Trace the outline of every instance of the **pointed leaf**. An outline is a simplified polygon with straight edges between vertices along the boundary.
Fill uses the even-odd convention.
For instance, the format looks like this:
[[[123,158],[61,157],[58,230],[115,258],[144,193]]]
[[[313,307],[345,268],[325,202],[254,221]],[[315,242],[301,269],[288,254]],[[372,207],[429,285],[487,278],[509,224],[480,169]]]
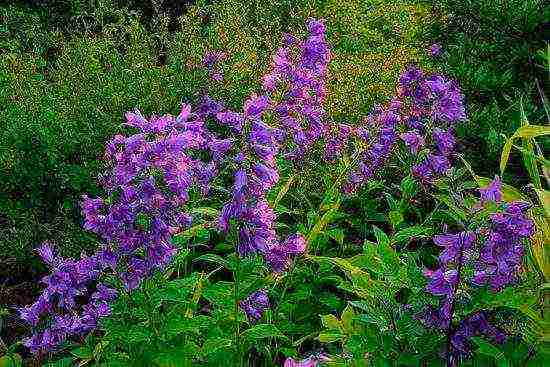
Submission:
[[[249,329],[244,331],[242,335],[245,339],[249,341],[267,338],[275,338],[288,339],[275,325],[269,324],[260,324],[256,325]]]
[[[506,167],[513,144],[514,139],[519,138],[533,138],[539,136],[546,135],[550,135],[550,126],[532,125],[527,124],[520,127],[506,142],[501,153],[500,166],[501,176],[504,171]]]

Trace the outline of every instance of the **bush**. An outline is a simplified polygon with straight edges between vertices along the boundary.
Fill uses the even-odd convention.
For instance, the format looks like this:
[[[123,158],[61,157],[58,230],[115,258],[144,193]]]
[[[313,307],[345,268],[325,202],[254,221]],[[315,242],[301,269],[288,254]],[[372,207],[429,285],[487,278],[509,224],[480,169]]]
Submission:
[[[445,71],[459,80],[468,96],[470,120],[459,132],[466,144],[467,155],[477,172],[485,174],[494,171],[498,156],[506,139],[501,134],[511,135],[520,125],[520,101],[522,101],[528,117],[533,123],[541,123],[545,118],[540,91],[548,90],[548,80],[543,61],[537,58],[536,54],[541,51],[545,51],[549,33],[550,9],[544,5],[542,0],[446,0],[431,2],[441,18],[434,28],[434,36],[444,47]],[[526,181],[519,174],[514,180]],[[519,162],[514,162],[517,168]]]

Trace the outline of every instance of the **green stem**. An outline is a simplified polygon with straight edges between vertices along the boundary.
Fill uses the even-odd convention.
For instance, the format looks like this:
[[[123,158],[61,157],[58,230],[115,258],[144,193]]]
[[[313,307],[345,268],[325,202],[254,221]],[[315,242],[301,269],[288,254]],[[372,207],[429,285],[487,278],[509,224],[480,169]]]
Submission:
[[[238,297],[239,293],[239,282],[240,276],[241,260],[239,256],[237,256],[237,263],[234,275],[234,315],[236,324],[235,333],[235,347],[237,351],[238,356],[240,365],[242,365],[242,355],[240,345],[240,329],[239,316],[238,318],[239,312],[239,301]]]

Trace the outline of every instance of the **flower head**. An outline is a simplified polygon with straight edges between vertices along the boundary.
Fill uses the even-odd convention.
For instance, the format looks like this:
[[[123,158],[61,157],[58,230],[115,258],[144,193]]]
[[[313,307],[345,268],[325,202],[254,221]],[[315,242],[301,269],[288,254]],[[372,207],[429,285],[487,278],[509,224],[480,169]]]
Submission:
[[[259,290],[251,294],[244,300],[239,303],[239,305],[246,315],[249,320],[254,322],[259,320],[262,316],[265,311],[270,307],[267,292],[263,290]]]

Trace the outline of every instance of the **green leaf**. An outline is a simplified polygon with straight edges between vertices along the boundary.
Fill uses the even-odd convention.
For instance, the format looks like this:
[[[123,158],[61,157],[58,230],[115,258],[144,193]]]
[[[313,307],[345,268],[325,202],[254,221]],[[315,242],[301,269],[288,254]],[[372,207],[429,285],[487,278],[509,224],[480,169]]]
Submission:
[[[408,197],[412,197],[418,192],[419,186],[418,182],[412,178],[410,177],[405,177],[401,182],[401,191]]]
[[[233,297],[234,285],[232,282],[220,281],[210,285],[203,290],[203,296],[209,301],[214,304],[227,307],[231,306],[233,303]]]
[[[402,213],[398,210],[393,210],[389,212],[388,217],[391,224],[394,228],[404,221],[404,218]]]
[[[345,332],[350,333],[353,331],[353,322],[356,316],[352,306],[348,304],[342,313],[341,320],[341,324]]]
[[[68,357],[64,358],[63,358],[54,362],[44,364],[44,367],[72,367],[74,366],[74,362],[72,358]]]
[[[536,189],[538,190],[535,190],[539,199],[544,210],[545,215],[549,220],[550,218],[550,191],[546,190],[542,190]]]
[[[1,357],[0,358],[0,367],[18,367],[22,366],[22,359],[19,355],[19,354],[14,353],[12,354],[7,354]]]
[[[71,351],[70,353],[74,356],[81,359],[89,359],[93,358],[94,354],[92,350],[91,350],[86,346],[81,346]]]
[[[392,236],[392,243],[408,243],[414,238],[421,237],[425,237],[429,235],[431,231],[431,228],[422,226],[412,226],[399,231]]]
[[[219,215],[219,210],[209,207],[198,207],[196,208],[192,208],[191,211],[192,213],[196,213],[200,214],[214,218],[217,218]]]
[[[378,243],[380,244],[384,244],[388,245],[390,242],[389,237],[381,230],[378,227],[374,226],[373,227],[373,231]]]
[[[522,139],[522,147],[521,151],[524,164],[527,170],[533,184],[534,184],[535,188],[542,189],[541,182],[539,174],[537,164],[537,160],[534,151],[534,139],[530,138]],[[523,108],[523,104],[520,104],[521,108],[521,112],[522,126],[526,126],[529,125],[525,112]]]
[[[337,317],[331,314],[327,314],[329,315],[322,315],[321,318],[322,323],[324,327],[329,329],[330,330],[342,330],[342,326],[340,322]]]
[[[386,270],[391,270],[391,272],[397,271],[399,268],[399,258],[396,252],[393,248],[389,243],[380,243],[378,247],[378,252],[382,260]]]
[[[336,229],[327,230],[326,233],[327,234],[336,242],[340,245],[343,245],[344,237],[344,233],[343,229],[339,228],[334,228]]]
[[[409,353],[402,353],[399,355],[398,364],[400,366],[408,367],[411,366],[419,366],[420,364],[420,358],[418,355],[414,355]]]
[[[310,244],[324,229],[333,219],[338,210],[340,206],[340,202],[336,202],[330,206],[328,211],[317,221],[311,230],[307,237],[307,243]]]
[[[464,211],[457,207],[454,202],[449,196],[445,195],[435,195],[436,198],[440,201],[447,205],[447,206],[452,212],[453,213],[458,216],[458,217],[461,221],[465,221],[468,216],[468,214]]]
[[[320,342],[327,343],[335,342],[340,340],[344,337],[341,333],[337,332],[323,332],[319,334],[318,339]]]
[[[498,365],[503,367],[505,366],[509,366],[509,363],[506,358],[503,352],[496,346],[492,344],[484,339],[480,337],[471,337],[471,340],[478,346],[477,353],[488,356],[493,357],[497,361]]]
[[[550,126],[532,125],[527,124],[520,127],[506,142],[501,153],[500,166],[501,176],[505,170],[513,144],[514,139],[519,138],[530,139],[539,136],[546,135],[550,135]]]
[[[249,341],[267,338],[279,338],[289,340],[275,325],[271,324],[258,324],[249,329],[245,330],[242,334],[243,338]]]
[[[199,350],[198,346],[192,342],[189,342],[184,345],[175,348],[171,348],[167,350],[163,350],[163,352],[156,355],[153,360],[155,366],[162,367],[191,367],[192,363],[193,357],[197,355]]]
[[[202,261],[211,262],[225,267],[226,268],[230,269],[230,266],[228,261],[220,256],[215,254],[210,253],[200,256],[193,260],[196,261]]]
[[[232,343],[232,340],[227,338],[222,338],[214,337],[216,338],[211,338],[204,341],[202,348],[202,354],[206,356],[207,355],[214,353],[218,350],[224,348],[230,347]]]

